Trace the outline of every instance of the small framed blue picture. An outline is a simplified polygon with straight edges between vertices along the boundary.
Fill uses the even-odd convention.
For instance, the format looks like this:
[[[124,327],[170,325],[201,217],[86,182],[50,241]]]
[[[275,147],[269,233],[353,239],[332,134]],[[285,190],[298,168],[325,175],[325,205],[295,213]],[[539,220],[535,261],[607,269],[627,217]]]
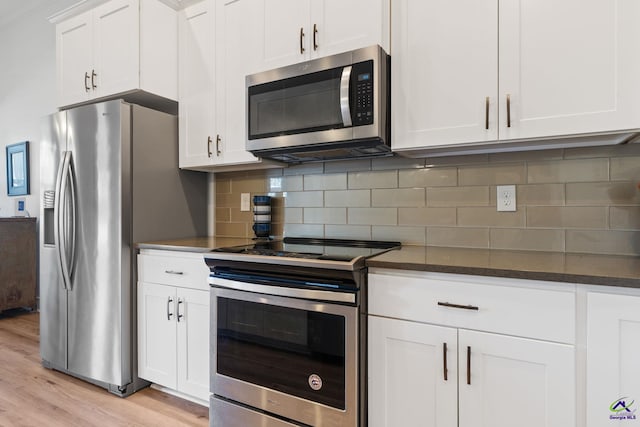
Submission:
[[[7,190],[9,196],[25,195],[29,195],[29,158],[28,141],[23,142],[6,146]]]

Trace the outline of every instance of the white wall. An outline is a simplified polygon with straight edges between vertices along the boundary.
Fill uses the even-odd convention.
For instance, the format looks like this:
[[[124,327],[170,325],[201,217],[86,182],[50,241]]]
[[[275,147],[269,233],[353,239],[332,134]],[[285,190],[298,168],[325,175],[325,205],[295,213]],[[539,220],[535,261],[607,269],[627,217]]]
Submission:
[[[39,149],[40,121],[42,117],[56,111],[55,80],[55,26],[47,21],[47,17],[77,2],[77,0],[38,0],[34,5],[18,16],[16,20],[0,25],[0,89],[0,216],[14,216],[15,197],[7,197],[6,168],[6,145],[29,140],[30,158],[30,195],[26,197],[26,208],[32,216],[39,216]]]

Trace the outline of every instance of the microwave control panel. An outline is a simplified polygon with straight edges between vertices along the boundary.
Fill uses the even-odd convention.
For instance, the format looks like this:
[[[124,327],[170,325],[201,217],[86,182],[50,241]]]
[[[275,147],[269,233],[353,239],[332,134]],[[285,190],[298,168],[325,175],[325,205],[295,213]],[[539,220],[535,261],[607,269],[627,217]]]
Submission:
[[[352,89],[355,93],[353,98],[355,101],[352,107],[352,122],[354,126],[368,125],[373,123],[374,109],[374,88],[373,60],[355,64],[354,63],[352,71]]]

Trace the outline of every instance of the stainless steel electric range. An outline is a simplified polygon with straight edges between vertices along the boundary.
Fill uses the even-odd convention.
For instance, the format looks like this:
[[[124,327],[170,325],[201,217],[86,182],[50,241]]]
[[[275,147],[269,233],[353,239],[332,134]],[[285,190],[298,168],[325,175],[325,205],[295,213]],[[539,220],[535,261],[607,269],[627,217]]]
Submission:
[[[211,286],[211,383],[210,425],[217,427],[236,427],[333,426],[350,427],[366,425],[365,397],[366,393],[366,258],[400,247],[399,242],[383,242],[328,239],[286,238],[280,241],[257,242],[251,245],[217,249],[206,255],[205,259],[211,271],[209,282]]]

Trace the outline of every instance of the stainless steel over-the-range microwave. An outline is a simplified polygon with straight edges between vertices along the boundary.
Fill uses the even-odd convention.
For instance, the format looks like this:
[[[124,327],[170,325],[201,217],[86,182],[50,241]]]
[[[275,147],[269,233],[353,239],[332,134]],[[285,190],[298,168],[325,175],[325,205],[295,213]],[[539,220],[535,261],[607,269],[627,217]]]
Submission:
[[[391,155],[389,140],[390,135],[389,98],[390,94],[389,57],[379,45],[316,59],[252,75],[246,76],[247,116],[248,138],[246,144],[247,150],[260,157],[288,162],[319,161],[360,157]]]

